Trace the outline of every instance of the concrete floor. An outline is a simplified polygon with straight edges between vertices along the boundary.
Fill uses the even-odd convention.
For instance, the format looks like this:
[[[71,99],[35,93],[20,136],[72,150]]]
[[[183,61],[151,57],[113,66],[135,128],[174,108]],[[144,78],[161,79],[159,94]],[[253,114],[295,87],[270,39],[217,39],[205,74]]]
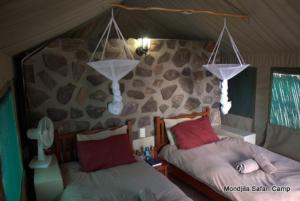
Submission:
[[[211,200],[207,198],[203,195],[189,186],[184,183],[183,183],[180,181],[170,177],[169,179],[176,185],[189,197],[194,201],[211,201]]]

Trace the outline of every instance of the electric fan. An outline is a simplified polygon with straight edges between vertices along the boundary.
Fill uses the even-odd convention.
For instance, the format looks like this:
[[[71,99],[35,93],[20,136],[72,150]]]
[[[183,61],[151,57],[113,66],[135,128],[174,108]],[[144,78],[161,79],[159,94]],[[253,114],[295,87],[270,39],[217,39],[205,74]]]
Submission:
[[[38,146],[38,153],[37,157],[34,157],[29,164],[30,169],[31,168],[47,168],[51,162],[52,156],[46,156],[43,150],[48,148],[52,145],[54,138],[54,129],[53,122],[48,117],[44,117],[39,121],[38,126],[37,128],[33,128],[28,130],[27,133],[27,137],[30,139],[37,140]]]

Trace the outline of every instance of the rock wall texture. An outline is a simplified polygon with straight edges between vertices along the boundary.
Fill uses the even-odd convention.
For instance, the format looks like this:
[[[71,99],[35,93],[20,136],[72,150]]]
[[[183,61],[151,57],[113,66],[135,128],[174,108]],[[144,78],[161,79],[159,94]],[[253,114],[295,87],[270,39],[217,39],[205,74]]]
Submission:
[[[27,60],[24,67],[24,74],[28,104],[28,114],[31,126],[35,126],[40,118],[47,115],[54,121],[55,127],[61,129],[62,132],[78,131],[103,127],[108,127],[121,124],[128,119],[133,119],[136,138],[138,138],[138,128],[146,127],[147,136],[153,135],[153,117],[158,115],[166,117],[182,113],[190,113],[194,111],[201,111],[204,106],[210,106],[213,112],[218,111],[220,94],[219,85],[219,80],[203,69],[202,64],[206,63],[213,43],[209,42],[202,42],[175,40],[152,40],[150,50],[146,56],[138,57],[135,53],[134,56],[141,60],[140,64],[120,81],[124,107],[121,115],[116,116],[109,113],[106,106],[112,99],[110,86],[112,82],[96,72],[86,64],[91,54],[90,50],[84,41],[76,39],[59,39],[52,42],[44,49]],[[124,58],[124,52],[120,50],[121,44],[119,40],[110,40],[105,54],[106,58]],[[129,38],[128,43],[133,54],[136,47],[136,40]],[[95,56],[99,57],[100,51]]]

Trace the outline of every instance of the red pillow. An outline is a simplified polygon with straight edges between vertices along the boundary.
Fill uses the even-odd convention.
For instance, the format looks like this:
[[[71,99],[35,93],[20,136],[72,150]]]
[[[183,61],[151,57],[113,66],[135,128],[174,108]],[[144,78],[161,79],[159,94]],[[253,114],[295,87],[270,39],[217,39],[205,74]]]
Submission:
[[[79,161],[81,168],[81,170],[88,172],[93,171],[100,169],[108,168],[120,165],[136,162],[136,161],[133,155],[133,152],[130,145],[128,133],[123,135],[118,135],[114,136],[101,140],[79,141],[77,144],[78,153]]]
[[[206,117],[199,119],[180,123],[170,129],[174,133],[176,141],[176,145],[181,149],[188,149],[196,147],[201,145],[210,143],[218,141],[219,139],[211,126],[210,120]]]

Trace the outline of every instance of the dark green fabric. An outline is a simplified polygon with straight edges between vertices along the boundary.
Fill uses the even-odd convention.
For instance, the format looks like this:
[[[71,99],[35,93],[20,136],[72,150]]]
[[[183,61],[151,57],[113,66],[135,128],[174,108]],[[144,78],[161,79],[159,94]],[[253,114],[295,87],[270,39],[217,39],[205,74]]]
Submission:
[[[270,123],[273,124],[283,126],[294,129],[300,130],[300,75],[294,74],[272,72],[272,89],[271,100],[270,119]]]
[[[256,79],[257,69],[253,67],[249,67],[228,81],[228,96],[230,101],[232,101],[232,107],[228,113],[233,114],[251,118],[254,118],[255,108],[255,103],[256,83]]]
[[[6,197],[6,201],[19,201],[21,197],[22,180],[23,174],[23,169],[22,165],[20,145],[18,137],[17,129],[16,120],[14,109],[14,103],[10,90],[4,97],[0,99],[0,156],[2,163],[2,180]]]

